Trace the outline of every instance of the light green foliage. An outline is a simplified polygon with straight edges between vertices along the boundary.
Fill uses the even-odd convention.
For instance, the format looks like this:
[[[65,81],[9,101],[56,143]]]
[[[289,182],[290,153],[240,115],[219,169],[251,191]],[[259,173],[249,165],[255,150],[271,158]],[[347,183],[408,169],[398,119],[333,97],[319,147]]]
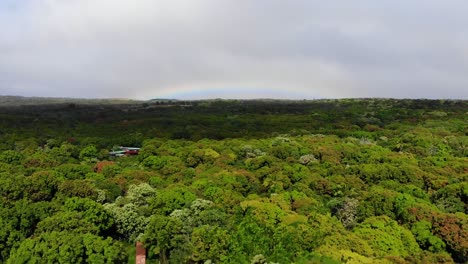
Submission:
[[[107,178],[110,178],[115,176],[121,172],[121,170],[120,166],[113,164],[111,165],[105,166],[102,170],[102,175]]]
[[[155,170],[165,175],[167,175],[178,172],[184,167],[184,165],[180,159],[176,157],[172,156],[150,156],[143,160],[142,164],[147,167]]]
[[[59,180],[57,178],[57,174],[53,172],[49,171],[39,171],[30,176],[25,179],[25,194],[24,196],[36,202],[41,201],[50,201],[54,196],[58,189]]]
[[[156,170],[162,169],[165,164],[165,162],[162,158],[155,156],[149,156],[143,160],[142,163],[145,166],[154,169],[158,169]]]
[[[245,162],[246,167],[251,170],[257,170],[264,167],[270,167],[274,162],[275,160],[276,159],[270,156],[258,156],[260,157],[250,158],[246,159]]]
[[[214,150],[209,148],[210,149],[205,149],[203,150],[204,154],[204,162],[210,161],[214,161],[216,159],[220,156],[220,154]]]
[[[98,191],[90,180],[65,180],[58,185],[58,193],[65,196],[66,197],[79,197],[84,198],[97,199],[98,195]]]
[[[259,254],[270,254],[271,250],[274,246],[274,242],[271,238],[274,231],[261,224],[256,221],[256,220],[249,216],[250,217],[244,217],[242,221],[237,224],[236,231],[232,235],[232,240],[231,244],[233,245],[234,249],[231,255],[237,255],[238,262],[246,262],[249,256],[253,256]]]
[[[9,164],[20,164],[20,163],[23,159],[23,155],[17,151],[11,150],[7,150],[0,153],[0,162],[1,162]]]
[[[75,233],[84,234],[89,233],[97,235],[99,232],[99,228],[89,221],[83,218],[82,213],[76,212],[60,212],[39,222],[35,231],[36,236],[41,234],[54,231],[61,232],[65,231],[69,233]]]
[[[299,150],[295,144],[285,141],[287,142],[278,143],[280,142],[274,142],[272,147],[270,150],[272,155],[277,158],[280,159],[293,158],[297,159],[299,155]]]
[[[407,222],[413,221],[414,220],[414,216],[410,213],[410,209],[416,205],[417,201],[414,197],[408,194],[398,194],[395,198],[394,203],[394,207],[395,219],[401,220]]]
[[[423,220],[414,224],[411,229],[411,230],[415,237],[421,248],[426,249],[432,252],[442,252],[445,248],[445,243],[439,238],[437,236],[433,235],[431,231],[432,227],[431,223]]]
[[[395,200],[399,193],[377,186],[372,188],[369,192],[365,194],[363,198],[359,204],[358,210],[358,214],[360,219],[364,219],[371,216],[376,216],[385,215],[395,219]]]
[[[97,227],[100,232],[104,232],[111,228],[114,222],[112,217],[107,210],[105,210],[104,206],[92,200],[87,198],[82,198],[74,197],[66,200],[64,206],[67,210],[72,211],[78,212],[82,215],[83,219],[91,223]]]
[[[139,154],[139,159],[142,160],[150,156],[156,156],[158,153],[158,147],[163,143],[158,139],[152,139],[150,140],[145,140]]]
[[[342,250],[355,252],[356,254],[367,257],[374,257],[374,252],[370,245],[369,245],[368,241],[362,239],[357,235],[353,233],[340,231],[333,234],[325,237],[321,243],[320,242],[321,246],[316,250],[322,254],[329,255],[324,252],[332,253],[330,252]]]
[[[309,177],[310,173],[310,171],[306,166],[298,164],[295,164],[291,166],[284,166],[283,169],[284,173],[288,176],[292,183],[294,183],[300,181]]]
[[[262,201],[254,200],[246,201],[240,203],[241,208],[251,214],[254,219],[268,227],[272,228],[278,223],[286,216],[286,212],[278,206],[274,204]]]
[[[152,208],[154,212],[165,215],[168,215],[175,210],[183,208],[191,204],[196,198],[194,194],[185,187],[174,187],[176,188],[161,190],[156,197],[152,199],[150,203]]]
[[[48,142],[46,146],[45,152],[56,160],[62,163],[63,164],[64,163],[73,162],[75,159],[79,154],[77,149],[76,146],[69,144],[71,143],[64,142],[60,145],[58,147],[57,143],[52,144],[51,145],[49,141]]]
[[[87,174],[91,172],[91,168],[85,165],[71,164],[65,164],[61,165],[56,168],[55,169],[61,178],[65,179],[74,180],[81,179],[85,179]]]
[[[418,187],[411,184],[400,186],[402,185],[398,184],[397,190],[402,191],[400,192],[405,193],[415,197],[421,199],[428,201],[429,201],[429,196],[425,191]]]
[[[11,208],[0,206],[0,260],[2,261],[7,259],[12,248],[16,248],[24,239],[32,235],[37,224],[51,215],[55,211],[53,207],[50,203],[46,202],[31,203],[26,200],[21,200],[14,203]]]
[[[192,251],[191,260],[196,261],[211,260],[215,262],[226,261],[229,249],[229,235],[228,231],[217,226],[204,225],[196,228],[192,232],[191,237]]]
[[[4,261],[8,259],[10,252],[11,248],[16,247],[20,242],[26,238],[24,234],[17,229],[16,219],[10,219],[5,215],[0,215],[0,261]],[[1,210],[3,214],[6,210]]]
[[[7,262],[8,264],[25,263],[113,263],[125,261],[126,256],[121,244],[114,241],[110,238],[105,239],[91,234],[80,234],[64,232],[52,232],[50,233],[44,233],[37,237],[24,240],[20,245],[18,249],[14,250]]]
[[[403,256],[403,257],[416,254],[421,251],[416,240],[411,232],[403,227],[399,226],[397,222],[386,216],[379,216],[377,217],[372,217],[368,218],[354,229],[353,232],[362,239],[368,242],[374,252],[375,256],[381,257],[386,256]]]
[[[290,259],[293,259],[297,256],[301,256],[306,254],[306,252],[312,252],[317,246],[319,244],[320,234],[315,230],[309,226],[305,217],[294,215],[289,215],[275,229],[272,237],[273,243],[273,250],[269,255],[273,261],[281,263],[286,262]],[[266,253],[269,251],[263,251]]]
[[[187,248],[189,245],[189,238],[188,233],[184,228],[183,222],[177,218],[158,215],[154,215],[151,219],[141,240],[147,245],[148,251],[148,255],[151,257],[157,257],[161,263],[167,263],[169,258],[174,263],[188,261],[190,252]]]
[[[285,193],[285,195],[290,197],[289,200],[291,204],[291,209],[301,214],[306,215],[320,207],[320,202],[315,199],[302,192],[294,190],[290,193]]]
[[[96,158],[98,154],[97,148],[93,145],[88,145],[90,146],[87,146],[80,151],[79,156],[80,160],[87,161],[91,160]]]
[[[341,249],[334,247],[330,247],[324,246],[319,248],[316,252],[332,258],[340,263],[353,264],[392,264],[393,262],[389,260],[363,256],[357,253],[352,250]]]
[[[0,173],[0,198],[1,204],[9,204],[13,203],[18,200],[23,198],[26,185],[24,177],[16,175],[12,175],[8,173]]]
[[[274,262],[284,262],[294,257],[311,251],[317,244],[321,234],[307,224],[307,217],[302,216],[290,211],[284,211],[280,208],[288,205],[283,203],[281,198],[277,200],[273,197],[270,202],[254,200],[248,201],[241,203],[241,207],[244,211],[241,223],[237,226],[236,231],[232,237],[235,252],[236,250],[247,251],[249,256],[253,256],[256,254],[263,254],[268,256]]]
[[[443,211],[450,213],[460,212],[464,212],[468,211],[468,207],[466,205],[466,201],[468,201],[468,182],[466,181],[461,183],[456,183],[450,184],[438,190],[432,195],[431,199],[437,207]]]

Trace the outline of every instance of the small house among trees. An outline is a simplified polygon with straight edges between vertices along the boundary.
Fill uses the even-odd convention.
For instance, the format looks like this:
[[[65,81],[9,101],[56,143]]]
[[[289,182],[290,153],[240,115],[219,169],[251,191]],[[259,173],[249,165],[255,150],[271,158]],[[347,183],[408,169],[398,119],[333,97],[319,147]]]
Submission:
[[[111,156],[117,157],[133,155],[138,155],[140,148],[132,147],[126,147],[120,146],[118,147],[113,149],[113,151],[110,151],[109,154]]]

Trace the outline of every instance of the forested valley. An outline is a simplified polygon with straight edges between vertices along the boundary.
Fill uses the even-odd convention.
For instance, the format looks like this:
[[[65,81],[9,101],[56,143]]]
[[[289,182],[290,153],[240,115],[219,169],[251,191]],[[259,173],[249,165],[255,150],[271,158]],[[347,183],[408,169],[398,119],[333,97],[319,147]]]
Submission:
[[[468,256],[468,100],[418,100],[360,99],[286,101],[278,100],[212,100],[190,101],[164,100],[136,101],[48,100],[4,98],[0,102],[0,263],[135,263],[135,242],[143,242],[149,263],[467,263]],[[138,155],[110,156],[109,152],[120,146],[140,148]]]

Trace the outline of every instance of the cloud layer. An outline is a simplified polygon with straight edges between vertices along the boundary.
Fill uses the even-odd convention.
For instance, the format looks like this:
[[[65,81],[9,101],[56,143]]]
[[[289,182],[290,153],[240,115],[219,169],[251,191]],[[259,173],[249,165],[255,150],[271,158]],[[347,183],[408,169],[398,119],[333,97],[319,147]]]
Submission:
[[[1,0],[0,5],[0,81],[0,95],[151,98],[158,97],[201,98],[211,97],[238,98],[270,97],[287,98],[393,97],[400,98],[468,98],[468,26],[468,3],[462,0],[444,1],[429,0],[411,1],[386,1],[360,0],[347,2],[298,0],[291,1],[271,0],[179,0],[173,1],[135,0]]]

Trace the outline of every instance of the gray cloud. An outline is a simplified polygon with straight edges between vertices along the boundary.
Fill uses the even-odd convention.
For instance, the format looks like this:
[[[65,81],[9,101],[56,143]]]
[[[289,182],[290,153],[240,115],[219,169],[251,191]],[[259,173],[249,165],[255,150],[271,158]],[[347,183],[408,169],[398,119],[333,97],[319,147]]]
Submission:
[[[308,98],[331,97],[461,98],[468,99],[468,33],[465,1],[383,1],[361,0],[344,2],[297,0],[291,1],[269,0],[188,0],[166,1],[142,0],[2,0],[0,4],[0,24],[5,25],[0,32],[0,94],[48,96],[153,98],[178,96],[184,98],[221,97],[249,98],[254,97]]]

